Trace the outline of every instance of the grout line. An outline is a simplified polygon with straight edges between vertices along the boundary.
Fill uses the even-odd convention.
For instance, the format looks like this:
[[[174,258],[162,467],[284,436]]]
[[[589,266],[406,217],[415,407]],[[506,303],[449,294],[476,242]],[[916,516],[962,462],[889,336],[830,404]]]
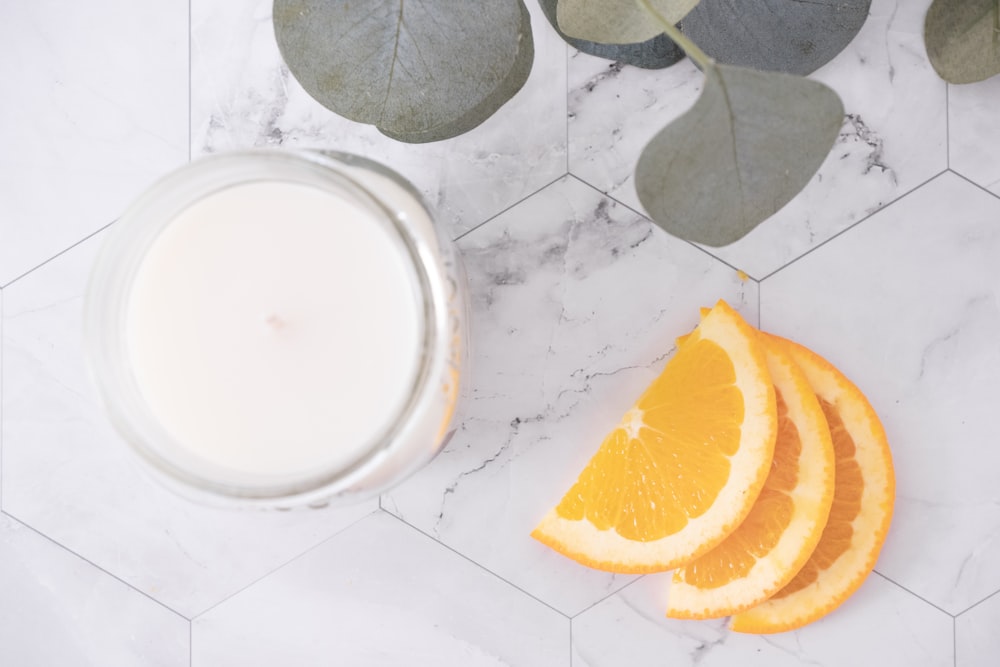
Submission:
[[[514,208],[535,195],[553,185],[568,175],[564,173],[527,195],[486,219],[486,220],[465,231],[458,236],[453,238],[451,242],[457,242],[464,238],[473,232],[478,230],[497,218]]]
[[[935,604],[927,599],[876,570],[871,571],[896,586],[938,610],[955,619],[956,615]]]
[[[944,81],[945,89],[946,112],[945,116],[946,136],[946,165],[949,170],[951,167],[951,153],[950,130],[950,84]]]
[[[193,667],[193,621],[189,619],[188,621],[189,625],[189,667]]]
[[[436,543],[470,563],[476,567],[517,590],[567,619],[571,619],[572,617],[556,608],[547,602],[529,592],[481,564],[430,534],[390,512],[384,512],[389,516],[413,530]]]
[[[116,221],[112,221],[99,228],[50,257],[7,282],[6,284],[0,285],[0,289],[5,289],[20,280],[82,244],[109,228]]]
[[[192,1],[188,0],[187,9],[187,39],[188,61],[187,66],[188,120],[188,139],[187,143],[188,153],[188,163],[192,160],[193,123],[192,118]]]
[[[763,325],[761,317],[762,289],[763,287],[759,281],[757,283],[757,329],[763,330]]]
[[[5,516],[56,546],[65,551],[74,557],[83,561],[115,580],[124,585],[129,589],[139,594],[174,614],[186,620],[190,620],[188,617],[161,601],[131,584],[118,576],[71,549],[22,520],[6,511],[0,511],[0,515]]]
[[[592,603],[572,616],[571,619],[575,619],[611,598],[623,592],[628,588],[645,578],[645,574],[641,575],[621,575],[624,576],[636,576],[634,580],[627,583],[614,591],[607,594]]]
[[[0,512],[2,512],[3,504],[3,493],[4,489],[3,476],[3,426],[4,422],[3,417],[4,391],[3,387],[4,367],[4,299],[2,287],[0,290]]]
[[[957,616],[953,620],[953,628],[952,626],[953,634],[953,667],[957,667],[958,663],[957,662]]]
[[[573,622],[571,618],[569,621],[569,652],[568,656],[569,660],[569,667],[573,667]]]
[[[570,172],[569,176],[575,179],[609,199],[625,209],[646,220],[652,225],[666,234],[672,239],[686,244],[711,258],[717,262],[737,272],[742,271],[738,267],[708,251],[703,247],[694,242],[674,236],[662,228],[646,214],[640,211],[621,200],[603,191],[599,188]],[[761,280],[747,273],[748,278],[759,284]]]
[[[792,265],[865,222],[874,216],[886,210],[901,200],[909,196],[949,171],[948,169],[944,169],[880,207],[870,212],[859,220],[844,228],[815,246],[807,250],[759,279],[761,283]]]
[[[192,622],[201,617],[255,585],[310,553],[343,533],[359,523],[381,512],[381,509],[376,508],[351,522],[319,542],[292,557],[286,561],[269,570],[244,586],[190,617]],[[310,511],[308,507],[289,511]]]
[[[570,87],[569,83],[570,65],[570,51],[569,44],[562,40],[564,47],[564,59],[566,78],[565,104],[564,117],[566,128],[565,138],[566,142],[565,169],[566,173],[570,174],[570,154],[569,107]]]
[[[949,168],[947,171],[986,193],[992,197],[1000,199],[1000,195],[991,191],[986,187],[972,180],[964,175]]]
[[[994,597],[1000,594],[1000,590],[997,590],[974,603],[967,608],[955,615],[956,617],[964,614]]]

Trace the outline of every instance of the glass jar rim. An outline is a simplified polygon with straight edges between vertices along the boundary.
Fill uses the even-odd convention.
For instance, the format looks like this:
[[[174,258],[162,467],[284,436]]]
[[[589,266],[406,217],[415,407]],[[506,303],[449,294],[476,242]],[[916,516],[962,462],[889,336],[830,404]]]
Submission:
[[[382,165],[348,154],[304,150],[254,149],[213,155],[196,160],[165,176],[139,196],[109,231],[95,263],[86,292],[84,310],[85,346],[90,370],[108,416],[118,432],[157,478],[184,494],[243,502],[273,503],[278,500],[300,503],[320,499],[362,477],[388,455],[396,436],[412,416],[431,379],[435,353],[447,318],[442,279],[425,244],[412,230],[406,213],[388,202],[347,171],[358,167],[392,179],[426,212],[422,197],[402,178]],[[129,369],[123,331],[128,298],[139,265],[154,241],[178,214],[196,201],[226,188],[261,180],[303,183],[352,198],[370,210],[392,235],[417,280],[415,288],[420,316],[419,356],[407,400],[352,462],[303,474],[272,476],[245,474],[202,463],[176,443],[148,409]]]

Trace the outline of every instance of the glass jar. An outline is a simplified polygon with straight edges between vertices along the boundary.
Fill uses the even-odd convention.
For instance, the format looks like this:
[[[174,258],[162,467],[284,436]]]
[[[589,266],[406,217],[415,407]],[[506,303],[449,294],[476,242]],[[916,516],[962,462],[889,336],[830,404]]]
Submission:
[[[416,190],[392,170],[361,157],[325,151],[241,151],[202,158],[172,173],[141,195],[110,230],[93,269],[85,301],[85,341],[92,374],[111,421],[148,472],[177,492],[209,503],[285,507],[364,499],[384,491],[425,465],[451,438],[466,362],[466,302],[463,271],[454,245],[440,233]]]

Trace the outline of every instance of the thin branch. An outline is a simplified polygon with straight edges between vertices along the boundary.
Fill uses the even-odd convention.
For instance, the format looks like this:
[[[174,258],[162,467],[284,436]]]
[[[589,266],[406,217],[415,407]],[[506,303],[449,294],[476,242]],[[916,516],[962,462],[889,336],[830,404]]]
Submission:
[[[665,34],[681,48],[703,71],[707,68],[714,65],[714,60],[700,49],[697,45],[672,24],[650,4],[649,0],[637,0],[638,5],[648,13],[660,26]]]

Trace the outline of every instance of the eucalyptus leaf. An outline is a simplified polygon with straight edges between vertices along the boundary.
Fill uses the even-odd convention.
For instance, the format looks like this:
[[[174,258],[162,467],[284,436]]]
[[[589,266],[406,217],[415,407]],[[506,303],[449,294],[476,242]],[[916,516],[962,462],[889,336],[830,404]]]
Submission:
[[[840,53],[855,36],[867,19],[871,0],[723,0],[704,0],[682,20],[681,28],[705,53],[723,63],[759,69],[805,75],[814,71]]]
[[[928,10],[925,21],[925,44],[930,62],[941,78],[951,83],[960,84],[981,81],[1000,73],[1000,2],[996,0],[935,0]]]
[[[557,0],[557,20],[559,28],[566,34],[574,38],[606,44],[629,44],[647,41],[662,32],[660,25],[636,0]],[[671,24],[677,24],[700,0],[648,0],[649,4]]]
[[[539,0],[540,5],[547,18],[560,36],[569,44],[581,52],[614,61],[646,69],[658,69],[668,67],[684,58],[684,52],[663,33],[644,42],[629,44],[605,44],[569,37],[559,28],[556,16],[556,7],[558,0]]]
[[[838,135],[843,119],[843,105],[835,92],[821,83],[791,75],[708,63],[702,93],[690,109],[655,136],[643,150],[636,169],[635,182],[640,201],[656,223],[675,236],[711,246],[722,246],[737,241],[782,207],[808,183],[826,157]]]
[[[469,131],[494,113],[522,87],[530,71],[534,54],[529,14],[522,0],[491,0],[487,2],[443,0],[427,3],[414,0],[274,0],[273,19],[278,46],[290,71],[309,94],[335,113],[358,122],[372,124],[389,137],[412,144],[445,139]]]

